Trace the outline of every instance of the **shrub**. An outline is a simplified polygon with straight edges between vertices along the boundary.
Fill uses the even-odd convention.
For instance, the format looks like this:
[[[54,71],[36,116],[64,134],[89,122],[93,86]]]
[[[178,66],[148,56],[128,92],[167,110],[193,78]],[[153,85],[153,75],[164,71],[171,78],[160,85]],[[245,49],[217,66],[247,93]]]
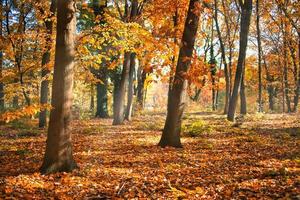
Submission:
[[[190,137],[198,137],[204,134],[208,134],[212,132],[212,130],[213,130],[211,126],[205,122],[201,120],[199,121],[193,122],[192,124],[184,125],[182,129],[183,129],[183,136]]]

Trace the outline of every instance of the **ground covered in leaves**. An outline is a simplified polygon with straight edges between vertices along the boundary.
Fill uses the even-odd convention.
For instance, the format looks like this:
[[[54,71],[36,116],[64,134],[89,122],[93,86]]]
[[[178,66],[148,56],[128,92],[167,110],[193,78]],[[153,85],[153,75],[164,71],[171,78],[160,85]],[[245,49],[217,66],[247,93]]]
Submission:
[[[45,130],[36,130],[36,122],[17,122],[0,127],[0,199],[133,199],[224,199],[275,199],[279,198],[288,199],[300,199],[300,119],[295,115],[249,115],[233,124],[226,121],[225,116],[208,113],[189,113],[184,116],[184,126],[183,149],[163,148],[156,146],[159,140],[165,116],[158,114],[151,114],[137,117],[131,122],[121,126],[111,126],[112,120],[101,120],[73,121],[73,128],[74,156],[80,168],[71,173],[59,173],[51,175],[41,175],[38,171],[41,164],[46,140]]]

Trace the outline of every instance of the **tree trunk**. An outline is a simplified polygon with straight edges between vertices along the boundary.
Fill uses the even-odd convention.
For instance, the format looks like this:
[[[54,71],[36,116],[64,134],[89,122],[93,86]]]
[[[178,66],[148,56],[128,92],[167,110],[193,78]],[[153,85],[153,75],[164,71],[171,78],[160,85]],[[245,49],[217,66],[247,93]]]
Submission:
[[[103,118],[107,118],[109,117],[108,110],[108,104],[107,89],[108,83],[107,70],[105,66],[102,66],[104,67],[96,71],[98,72],[97,77],[101,82],[102,80],[101,84],[99,81],[96,85],[97,101],[97,106],[96,117]]]
[[[214,57],[214,50],[213,39],[214,35],[213,22],[212,20],[211,35],[211,42],[210,47],[211,45],[210,52],[210,63],[209,61],[211,74],[212,86],[212,110],[215,111],[216,109],[216,80],[215,78],[217,69],[216,66],[216,61]]]
[[[288,72],[288,60],[287,47],[287,43],[286,32],[284,31],[283,41],[284,43],[284,48],[283,53],[284,53],[283,76],[284,88],[285,100],[286,98],[287,111],[289,114],[292,110],[291,109],[291,101],[289,95],[289,89]],[[284,29],[286,28],[284,25]]]
[[[241,84],[240,95],[240,104],[241,108],[240,110],[241,114],[245,115],[246,113],[247,115],[247,105],[246,100],[245,85],[245,77],[244,79],[245,75],[245,67],[244,65],[244,70],[242,76]]]
[[[225,94],[225,101],[224,110],[224,114],[227,114],[228,110],[228,107],[230,95],[230,79],[229,75],[227,62],[226,57],[225,46],[222,38],[221,31],[219,26],[218,15],[218,0],[214,0],[215,8],[214,18],[216,25],[217,32],[219,40],[221,52],[222,59],[224,66],[224,72],[226,85]]]
[[[51,2],[50,11],[49,17],[45,20],[45,24],[47,33],[46,40],[46,53],[45,51],[42,57],[42,75],[41,73],[42,79],[40,93],[40,104],[43,105],[48,103],[49,83],[48,77],[46,77],[50,74],[50,70],[49,70],[47,65],[49,64],[50,60],[51,53],[50,53],[52,45],[52,40],[53,26],[53,22],[52,18],[55,14],[56,8],[56,0],[52,0]],[[46,126],[47,120],[47,109],[43,110],[39,113],[39,127],[41,128]]]
[[[129,121],[131,121],[132,116],[133,104],[134,83],[133,85],[134,78],[135,68],[136,63],[135,58],[136,60],[136,55],[135,53],[131,53],[130,58],[130,66],[129,77],[128,90],[127,103],[125,119]]]
[[[196,38],[199,20],[199,9],[196,9],[198,5],[202,1],[198,0],[190,0],[190,3],[184,29],[182,40],[182,44],[179,55],[175,75],[173,82],[171,91],[169,91],[169,97],[168,105],[167,116],[164,128],[161,139],[160,138],[159,146],[164,147],[168,146],[177,147],[182,147],[180,140],[181,125],[182,115],[184,110],[185,102],[186,91],[187,81],[184,76],[190,66],[191,60],[185,58],[192,58],[195,40]]]
[[[257,36],[258,50],[258,112],[263,112],[262,94],[262,62],[261,43],[261,39],[260,22],[260,15],[259,4],[259,0],[256,0],[256,15],[257,19],[256,20]]]
[[[91,113],[94,113],[95,105],[95,98],[94,100],[95,90],[94,92],[95,89],[94,84],[91,84],[91,89],[90,93],[91,91],[90,96],[91,94],[90,103],[90,109]]]
[[[121,77],[120,83],[119,81],[118,86],[120,87],[115,88],[116,96],[114,104],[114,114],[113,125],[119,125],[123,123],[124,119],[124,104],[126,89],[126,83],[128,83],[129,74],[130,68],[130,57],[131,53],[129,52],[125,52],[124,57],[123,67]]]
[[[77,166],[73,158],[72,149],[70,127],[72,100],[73,73],[75,50],[76,13],[75,5],[75,1],[71,0],[57,1],[57,29],[55,55],[55,61],[53,81],[52,92],[52,108],[50,115],[50,119],[47,140],[46,149],[42,166],[41,167],[41,172],[45,174],[64,171],[67,172],[72,171]]]
[[[2,82],[3,74],[2,75],[3,71],[3,53],[4,52],[0,51],[0,111],[3,111],[5,107],[4,102],[5,104],[4,99],[4,83]],[[0,39],[2,36],[2,25],[3,27],[2,21],[2,17],[0,20]],[[3,3],[1,0],[0,11],[1,17],[3,14]]]
[[[251,18],[252,8],[252,0],[245,0],[244,3],[240,0],[240,4],[242,11],[241,16],[241,20],[240,41],[240,45],[238,61],[235,78],[232,95],[231,96],[228,113],[227,118],[230,121],[234,121],[236,108],[238,97],[239,89],[240,89],[244,65],[246,54],[248,39],[249,30]]]
[[[140,69],[138,70],[138,78],[137,95],[137,101],[140,108],[143,109],[144,107],[144,86],[146,78],[146,72],[144,70]]]

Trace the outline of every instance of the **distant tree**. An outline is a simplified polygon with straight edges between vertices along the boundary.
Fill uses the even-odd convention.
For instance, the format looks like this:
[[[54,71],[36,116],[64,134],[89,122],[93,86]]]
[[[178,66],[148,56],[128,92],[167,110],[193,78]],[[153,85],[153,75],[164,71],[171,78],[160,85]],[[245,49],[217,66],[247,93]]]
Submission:
[[[47,76],[51,73],[50,72],[48,65],[50,61],[52,43],[53,43],[52,39],[53,29],[53,19],[52,19],[55,14],[56,10],[56,4],[57,4],[56,0],[52,0],[51,3],[49,16],[44,19],[44,21],[46,28],[46,50],[43,54],[42,59],[42,79],[40,93],[40,103],[41,105],[46,104],[48,103],[49,89],[49,81]],[[47,110],[45,109],[39,113],[39,127],[45,127],[47,122]],[[41,10],[43,15],[45,12],[42,7]]]

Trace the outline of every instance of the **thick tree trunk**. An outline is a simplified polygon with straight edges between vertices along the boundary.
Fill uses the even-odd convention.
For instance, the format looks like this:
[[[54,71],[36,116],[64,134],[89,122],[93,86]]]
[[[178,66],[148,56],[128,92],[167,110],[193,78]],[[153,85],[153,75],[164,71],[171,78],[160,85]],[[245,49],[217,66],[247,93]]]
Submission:
[[[131,53],[130,60],[130,65],[129,78],[128,89],[127,104],[125,118],[126,120],[131,121],[132,116],[133,104],[133,100],[134,86],[133,81],[134,83],[134,77],[136,61],[135,62],[136,56],[136,54],[135,53]]]
[[[182,46],[181,46],[177,65],[175,75],[173,82],[171,91],[169,91],[169,96],[168,105],[167,116],[164,128],[161,139],[158,146],[164,147],[168,146],[177,147],[182,147],[180,140],[181,124],[182,116],[184,109],[185,104],[186,92],[187,81],[184,76],[190,66],[191,60],[185,58],[191,58],[193,53],[194,45],[197,33],[198,26],[199,20],[199,11],[196,6],[202,1],[198,0],[190,0],[190,3],[184,29],[182,40]]]
[[[239,90],[240,89],[244,65],[245,60],[248,41],[248,37],[251,18],[252,8],[252,0],[245,0],[244,2],[240,1],[242,12],[241,17],[241,21],[240,26],[241,24],[240,37],[240,45],[238,61],[235,78],[232,95],[231,95],[228,113],[227,118],[230,121],[234,121],[237,102],[238,98]]]
[[[124,119],[124,107],[125,101],[124,103],[125,98],[126,88],[126,83],[128,83],[128,80],[130,68],[130,57],[131,53],[129,52],[125,52],[124,57],[123,67],[120,81],[117,88],[115,88],[116,96],[116,98],[114,98],[114,114],[113,112],[114,117],[113,121],[113,125],[119,125],[123,123]]]
[[[259,4],[259,0],[256,0],[256,18],[257,16],[256,22],[257,34],[258,52],[258,112],[263,112],[262,92],[262,64],[261,41],[260,21],[260,15]]]
[[[43,105],[48,103],[49,85],[49,81],[47,76],[50,74],[50,70],[49,70],[47,65],[49,64],[50,60],[50,53],[52,45],[52,39],[51,39],[53,31],[53,21],[51,18],[55,15],[56,7],[56,0],[52,0],[51,2],[50,11],[49,17],[45,20],[45,24],[47,33],[46,44],[46,52],[44,52],[42,59],[42,74],[41,72],[42,79],[40,93],[40,104]],[[41,128],[46,126],[47,122],[47,109],[43,110],[39,113],[39,127]]]
[[[72,171],[77,166],[73,158],[72,149],[70,127],[72,100],[73,74],[75,50],[76,11],[75,6],[75,1],[71,0],[57,1],[57,28],[55,61],[52,92],[52,108],[50,115],[50,119],[47,140],[46,149],[43,162],[41,169],[41,173],[51,173],[64,171],[67,172]]]

